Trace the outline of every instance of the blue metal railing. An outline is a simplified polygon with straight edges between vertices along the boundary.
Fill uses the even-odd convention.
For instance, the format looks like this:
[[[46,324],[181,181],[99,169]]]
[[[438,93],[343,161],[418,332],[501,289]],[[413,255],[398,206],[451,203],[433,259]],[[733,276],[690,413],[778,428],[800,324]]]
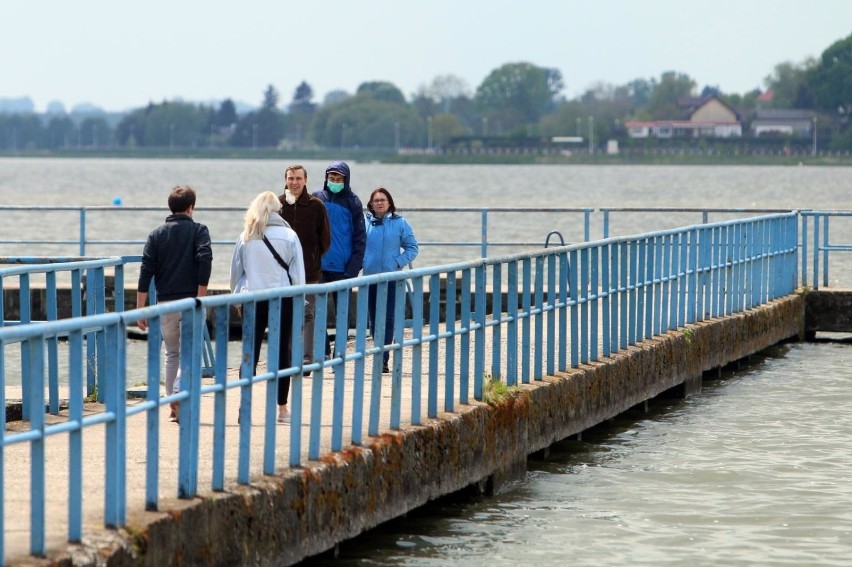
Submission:
[[[708,224],[711,215],[724,217],[790,212],[786,209],[759,208],[637,207],[565,208],[435,207],[406,208],[404,212],[418,215],[479,214],[479,240],[461,240],[456,233],[453,240],[424,240],[420,242],[421,247],[462,248],[476,248],[481,257],[488,257],[495,247],[515,249],[540,245],[542,241],[498,240],[492,237],[495,216],[539,213],[545,215],[554,215],[555,220],[567,214],[582,214],[582,241],[589,242],[596,219],[594,212],[601,212],[600,225],[602,238],[608,238],[612,233],[612,219],[616,214],[623,218],[627,228],[621,233],[632,234],[638,232],[634,227],[636,215],[655,215],[670,219],[674,215],[699,214],[701,224]],[[88,206],[38,206],[0,205],[0,211],[13,213],[42,215],[52,213],[75,215],[78,232],[77,238],[44,238],[42,229],[32,238],[0,239],[0,245],[26,246],[29,251],[51,245],[74,245],[83,259],[91,248],[102,250],[112,245],[141,247],[144,243],[143,235],[136,239],[120,238],[91,238],[93,232],[113,234],[116,224],[114,215],[148,213],[160,217],[163,213],[162,207]],[[829,285],[829,252],[846,252],[852,250],[852,244],[827,243],[827,224],[830,217],[852,216],[852,210],[809,210],[802,210],[803,236],[801,246],[803,254],[812,249],[823,256],[814,255],[811,260],[816,266],[811,279],[804,272],[806,262],[802,261],[802,285],[811,281],[819,288],[818,270],[822,270],[822,285]],[[243,208],[227,207],[204,207],[203,214],[212,220],[232,219],[243,212]],[[823,229],[819,235],[815,231],[808,244],[807,216],[814,216],[815,230]],[[213,243],[218,246],[233,246],[233,240],[217,240]],[[70,226],[75,220],[59,223]]]
[[[7,372],[19,372],[29,387],[23,402],[29,409],[29,430],[1,435],[3,454],[12,445],[27,444],[31,449],[30,554],[45,553],[45,442],[51,435],[69,435],[68,540],[79,541],[82,531],[82,430],[98,423],[106,428],[103,521],[108,528],[122,526],[127,518],[127,418],[138,414],[146,419],[145,508],[156,510],[160,496],[160,407],[176,400],[180,405],[177,496],[188,499],[199,493],[200,411],[212,411],[212,466],[210,490],[223,490],[228,479],[246,485],[251,479],[252,392],[265,388],[261,473],[273,475],[280,465],[274,389],[278,378],[291,376],[291,423],[284,461],[298,467],[305,457],[303,432],[309,460],[321,457],[323,429],[331,430],[330,449],[336,452],[384,429],[422,423],[424,418],[434,418],[474,399],[482,400],[487,374],[512,386],[608,356],[654,335],[709,318],[738,312],[792,293],[798,285],[798,218],[796,212],[727,221],[543,249],[520,254],[363,277],[333,283],[182,300],[140,309],[0,328],[0,378],[5,399]],[[306,294],[316,294],[315,341],[309,360],[281,371],[253,373],[254,318],[257,301],[269,301],[272,315],[282,298],[294,298],[292,336],[301,338]],[[43,360],[50,343],[67,337],[69,356],[69,410],[67,420],[49,426],[45,421]],[[160,317],[173,312],[182,312],[181,392],[160,398]],[[227,329],[232,306],[242,305],[241,363],[238,373],[228,373],[228,333],[216,333],[213,383],[201,381],[205,309],[211,313],[217,329]],[[127,327],[144,318],[149,322],[146,399],[137,405],[127,404]],[[410,285],[411,329],[406,334],[405,302],[397,301],[393,344],[382,346],[368,342],[366,285],[378,285],[377,320],[383,320],[386,293],[402,294]],[[83,416],[85,334],[94,333],[103,359],[104,412]],[[358,289],[354,342],[336,341],[331,358],[323,356],[330,299],[337,300],[336,329],[347,329],[349,294]],[[231,390],[240,392],[236,477],[226,475],[226,395]],[[268,368],[277,368],[279,325],[272,321],[269,332]],[[6,367],[6,348],[21,348],[21,369]],[[382,352],[391,351],[391,374],[383,384]],[[302,340],[292,340],[292,361],[303,361]],[[4,559],[5,523],[0,528],[0,560]],[[410,380],[410,390],[403,392],[403,365]]]
[[[830,252],[852,252],[852,244],[834,244],[830,242],[829,234],[829,223],[831,218],[852,218],[852,210],[810,210],[801,212],[802,248],[801,277],[802,285],[807,285],[810,280],[815,290],[820,288],[820,270],[822,266],[822,286],[829,286]],[[808,231],[808,218],[813,218],[813,228],[811,239],[807,239]],[[808,279],[807,269],[809,253],[811,257],[812,269],[812,280]]]
[[[41,236],[30,238],[0,239],[0,244],[36,246],[43,245],[78,245],[80,257],[85,257],[91,247],[102,247],[106,245],[132,245],[140,247],[145,243],[145,239],[95,238],[90,237],[93,222],[100,229],[112,234],[116,225],[114,215],[146,213],[163,215],[163,207],[83,206],[32,206],[0,205],[0,211],[42,215],[49,212],[77,213],[78,238],[45,238]],[[583,213],[583,241],[589,241],[591,234],[590,221],[593,208],[573,208],[559,207],[537,208],[459,207],[414,207],[405,209],[405,213],[476,214],[480,215],[480,239],[467,241],[454,240],[426,241],[419,242],[420,246],[463,247],[478,248],[482,258],[488,256],[488,246],[521,246],[540,245],[539,241],[500,241],[489,237],[489,227],[493,216],[502,214],[535,213],[554,215],[563,215],[567,213]],[[233,218],[242,214],[245,209],[232,207],[203,207],[205,218]],[[212,244],[232,246],[235,242],[231,240],[215,240]],[[93,221],[89,217],[95,212],[107,220]]]
[[[44,278],[44,290],[45,312],[48,320],[53,321],[60,319],[57,276],[64,275],[69,278],[70,289],[69,312],[61,314],[66,317],[76,318],[86,315],[106,313],[105,268],[113,268],[115,275],[114,295],[116,310],[124,310],[124,267],[126,260],[122,258],[110,258],[76,261],[64,258],[59,262],[17,266],[0,269],[0,297],[4,296],[10,280],[17,280],[19,320],[15,321],[6,320],[5,301],[0,301],[0,327],[12,324],[25,324],[33,322],[32,311],[34,296],[32,289],[33,280],[40,276]],[[105,372],[106,358],[96,356],[98,351],[104,348],[103,337],[92,331],[86,333],[86,396],[91,395],[96,389],[96,376]],[[58,340],[68,338],[59,336],[50,339],[45,346],[47,354],[47,386],[49,394],[49,409],[51,413],[59,412],[59,385]],[[29,375],[30,356],[28,343],[21,343],[21,366],[22,376]],[[30,397],[30,381],[22,380],[23,400]],[[23,419],[30,419],[31,405],[24,403],[22,407]]]

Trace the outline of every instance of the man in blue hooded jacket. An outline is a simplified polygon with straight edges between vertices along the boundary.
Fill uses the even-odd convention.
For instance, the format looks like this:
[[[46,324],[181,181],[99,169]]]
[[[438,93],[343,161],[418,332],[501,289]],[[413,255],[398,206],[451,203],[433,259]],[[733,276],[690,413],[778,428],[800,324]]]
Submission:
[[[350,168],[344,161],[335,161],[326,168],[323,188],[312,194],[325,204],[331,231],[331,245],[322,258],[322,282],[327,283],[356,277],[361,272],[366,246],[366,229],[362,202],[352,190],[350,184]],[[327,353],[331,351],[327,343]]]

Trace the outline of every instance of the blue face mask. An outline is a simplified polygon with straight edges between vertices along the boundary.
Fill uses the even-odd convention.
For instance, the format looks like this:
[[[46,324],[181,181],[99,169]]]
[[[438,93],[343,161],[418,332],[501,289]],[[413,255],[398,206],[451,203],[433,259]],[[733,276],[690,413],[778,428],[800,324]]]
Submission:
[[[333,193],[338,193],[343,190],[344,186],[344,183],[336,183],[329,181],[327,181],[327,186],[329,190]]]

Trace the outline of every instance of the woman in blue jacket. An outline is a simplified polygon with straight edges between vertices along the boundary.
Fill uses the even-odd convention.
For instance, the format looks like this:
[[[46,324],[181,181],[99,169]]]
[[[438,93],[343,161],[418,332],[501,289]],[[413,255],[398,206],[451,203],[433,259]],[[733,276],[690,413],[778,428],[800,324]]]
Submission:
[[[411,226],[405,218],[398,214],[392,197],[387,189],[380,187],[373,191],[367,204],[366,225],[366,248],[363,264],[363,274],[366,275],[401,270],[417,256],[419,248]],[[394,287],[389,287],[387,299],[384,339],[384,345],[391,344],[393,337],[395,301]],[[368,293],[371,333],[376,341],[376,300],[377,284],[369,285]],[[383,357],[383,372],[389,372],[389,352],[384,352]]]

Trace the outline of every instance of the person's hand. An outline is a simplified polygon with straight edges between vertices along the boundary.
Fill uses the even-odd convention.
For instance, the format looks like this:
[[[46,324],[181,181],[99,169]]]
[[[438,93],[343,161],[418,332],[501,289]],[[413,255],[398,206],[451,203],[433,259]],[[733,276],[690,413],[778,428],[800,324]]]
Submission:
[[[137,322],[137,326],[143,331],[146,331],[148,327],[147,320],[148,319],[141,319]]]

